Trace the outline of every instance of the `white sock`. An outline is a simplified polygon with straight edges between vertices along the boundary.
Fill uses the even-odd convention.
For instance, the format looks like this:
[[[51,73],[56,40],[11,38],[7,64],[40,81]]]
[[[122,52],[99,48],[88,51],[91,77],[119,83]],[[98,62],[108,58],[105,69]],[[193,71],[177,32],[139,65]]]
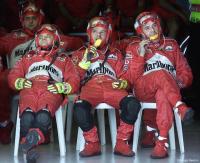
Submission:
[[[156,129],[151,127],[147,125],[146,127],[147,131],[156,131]]]

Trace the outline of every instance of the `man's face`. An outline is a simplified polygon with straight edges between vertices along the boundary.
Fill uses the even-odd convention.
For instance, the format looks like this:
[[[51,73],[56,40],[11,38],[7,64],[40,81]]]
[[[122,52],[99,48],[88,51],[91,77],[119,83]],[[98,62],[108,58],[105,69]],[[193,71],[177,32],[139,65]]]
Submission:
[[[156,40],[160,39],[159,38],[159,29],[157,24],[155,23],[157,22],[151,21],[147,21],[147,23],[144,23],[142,26],[142,30],[146,37],[153,41]]]
[[[24,16],[24,20],[23,24],[24,22],[24,27],[32,31],[36,29],[38,27],[39,23],[38,17],[34,15],[26,15],[28,16]]]
[[[100,39],[104,41],[106,38],[107,30],[105,28],[101,27],[96,27],[92,28],[91,36],[94,41],[94,42],[98,39]]]
[[[39,34],[38,38],[39,36],[39,44],[41,47],[45,47],[52,46],[54,37],[53,36],[52,34],[48,33],[43,33]]]

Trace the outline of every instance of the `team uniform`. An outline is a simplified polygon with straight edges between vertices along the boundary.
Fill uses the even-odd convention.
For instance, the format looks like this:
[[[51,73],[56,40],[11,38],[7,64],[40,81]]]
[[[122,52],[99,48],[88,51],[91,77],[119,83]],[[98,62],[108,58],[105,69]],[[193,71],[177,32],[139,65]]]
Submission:
[[[55,112],[63,101],[63,96],[59,94],[53,94],[47,90],[48,83],[49,77],[49,73],[55,81],[60,82],[64,81],[68,81],[76,92],[79,86],[78,78],[76,75],[76,71],[72,68],[74,67],[72,63],[70,58],[65,56],[63,53],[61,56],[57,57],[56,61],[49,68],[48,66],[51,62],[53,56],[44,56],[33,52],[36,51],[31,51],[18,61],[16,65],[11,70],[9,76],[9,83],[14,90],[14,83],[17,78],[25,76],[25,78],[31,80],[33,83],[33,87],[30,89],[25,89],[22,91],[20,91],[20,98],[19,102],[20,112],[21,113],[29,106],[34,112],[38,112],[42,109],[47,107],[53,117]]]
[[[91,64],[90,68],[86,71],[85,71],[79,67],[78,68],[79,73],[84,84],[82,87],[80,95],[80,99],[86,100],[91,103],[93,107],[102,102],[108,103],[114,107],[119,109],[119,101],[124,97],[128,95],[127,91],[125,90],[121,90],[113,89],[112,86],[112,82],[116,81],[120,76],[123,65],[121,53],[119,51],[113,50],[107,50],[106,54],[102,54],[102,51],[98,50],[97,51],[97,56],[91,59]],[[79,63],[83,57],[85,49],[81,50],[74,53],[72,59],[73,61]],[[106,61],[102,67],[102,65],[106,57],[107,54],[107,57]],[[114,94],[115,98],[112,98]],[[94,91],[94,90],[98,90],[99,91]]]
[[[127,86],[127,81],[121,78],[122,73],[123,63],[122,56],[120,52],[116,50],[109,47],[108,40],[110,39],[112,30],[111,26],[105,17],[95,17],[90,21],[88,25],[87,32],[90,41],[88,47],[88,48],[78,51],[73,54],[72,59],[76,66],[82,81],[82,85],[79,99],[76,102],[74,106],[74,112],[75,118],[78,124],[83,131],[83,135],[86,142],[84,150],[79,153],[80,156],[85,157],[96,155],[100,154],[101,152],[99,140],[96,126],[94,124],[93,116],[90,111],[99,103],[106,103],[116,108],[117,109],[121,109],[120,124],[118,128],[117,135],[117,142],[115,148],[115,153],[125,156],[133,156],[134,154],[130,147],[127,143],[132,133],[133,129],[133,124],[135,123],[140,107],[139,101],[132,96],[129,96],[126,90]],[[96,43],[100,40],[98,39],[102,39],[101,44],[97,47]],[[105,30],[105,36],[103,39],[99,35],[104,32]],[[97,35],[97,40],[94,40]]]
[[[186,60],[181,52],[177,43],[174,39],[165,38],[162,34],[160,34],[160,39],[157,43],[152,42],[148,43],[145,47],[146,51],[144,57],[139,55],[139,50],[141,39],[136,40],[130,44],[127,48],[126,52],[126,56],[124,68],[128,73],[128,77],[133,85],[133,89],[136,96],[140,101],[149,102],[156,102],[157,108],[157,112],[149,110],[144,111],[144,118],[145,124],[152,128],[158,128],[159,136],[165,138],[165,139],[157,141],[153,152],[152,157],[162,158],[168,156],[165,144],[167,141],[168,132],[171,127],[173,120],[173,112],[172,108],[176,108],[182,119],[183,118],[188,109],[186,105],[182,102],[181,103],[182,98],[180,93],[180,89],[189,86],[192,82],[192,78],[193,78],[191,70]],[[161,33],[161,29],[159,25],[159,20],[157,16],[151,13],[147,12],[143,12],[137,17],[135,27],[138,33],[138,34],[142,34],[144,39],[146,36],[142,32],[142,25],[149,21],[153,21],[158,25],[158,29],[160,33]],[[154,132],[152,132],[152,138],[155,137]],[[158,146],[163,147],[158,149]]]
[[[65,96],[72,93],[76,93],[79,88],[80,79],[76,70],[70,58],[64,53],[60,50],[61,44],[61,39],[58,32],[54,26],[48,24],[44,24],[37,32],[35,39],[35,43],[36,49],[29,52],[19,59],[9,73],[8,80],[10,87],[16,90],[20,91],[19,96],[20,125],[21,143],[21,148],[26,155],[27,153],[27,161],[32,161],[37,159],[39,154],[33,150],[36,146],[44,142],[49,132],[52,117],[54,117],[56,111],[59,107],[64,102]]]

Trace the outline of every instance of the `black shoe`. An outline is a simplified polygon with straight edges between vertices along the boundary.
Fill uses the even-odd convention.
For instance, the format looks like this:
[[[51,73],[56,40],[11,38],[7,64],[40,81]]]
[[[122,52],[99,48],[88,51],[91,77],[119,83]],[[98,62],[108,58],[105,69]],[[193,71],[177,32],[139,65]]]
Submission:
[[[38,132],[35,130],[33,130],[29,132],[26,136],[25,142],[21,144],[21,148],[24,153],[26,153],[30,150],[35,146],[38,144],[39,138]]]
[[[39,153],[38,152],[34,150],[30,150],[30,152],[29,150],[26,156],[26,159],[27,163],[36,163],[36,162],[39,157]]]

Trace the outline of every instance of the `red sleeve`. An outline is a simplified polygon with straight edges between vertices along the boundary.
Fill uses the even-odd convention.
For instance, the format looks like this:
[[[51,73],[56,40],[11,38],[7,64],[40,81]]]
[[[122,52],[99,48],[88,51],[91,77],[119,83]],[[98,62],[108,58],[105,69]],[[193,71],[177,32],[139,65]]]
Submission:
[[[86,72],[87,71],[78,66],[79,63],[82,59],[84,54],[84,50],[77,50],[79,51],[75,51],[72,56],[72,61],[74,64],[76,68],[76,69],[78,72],[80,76],[81,80],[83,80],[84,76]]]
[[[175,53],[176,59],[176,75],[177,81],[180,87],[182,88],[190,86],[192,83],[193,78],[192,71],[186,59],[182,53],[176,41],[174,39],[174,44],[176,48],[176,55]]]
[[[144,66],[145,62],[144,57],[139,56],[138,52],[138,48],[139,44],[137,43],[133,43],[135,44],[131,44],[127,47],[126,52],[125,62],[124,67],[123,69],[125,73],[123,74],[126,79],[128,79],[128,81],[132,84],[134,84],[138,78],[142,76],[144,71]]]
[[[130,38],[125,38],[121,40],[117,41],[115,41],[112,43],[112,47],[115,48],[119,49],[122,53],[124,55],[126,53],[126,49],[128,46],[130,44],[139,41],[137,40],[141,39],[135,36],[134,36]]]
[[[15,82],[17,78],[24,78],[25,76],[25,71],[24,69],[25,65],[24,58],[21,58],[21,59],[17,61],[15,65],[10,71],[8,75],[8,83],[11,88],[15,90],[16,90],[15,86]]]
[[[113,55],[114,53],[116,57],[116,60],[109,61],[109,63],[113,68],[115,71],[117,78],[120,78],[122,73],[123,67],[123,63],[124,63],[122,54],[118,51],[114,50],[116,51],[110,53]]]
[[[72,91],[71,93],[73,94],[78,92],[80,85],[80,78],[77,71],[70,58],[67,58],[64,75],[64,81],[69,83],[72,87]]]

